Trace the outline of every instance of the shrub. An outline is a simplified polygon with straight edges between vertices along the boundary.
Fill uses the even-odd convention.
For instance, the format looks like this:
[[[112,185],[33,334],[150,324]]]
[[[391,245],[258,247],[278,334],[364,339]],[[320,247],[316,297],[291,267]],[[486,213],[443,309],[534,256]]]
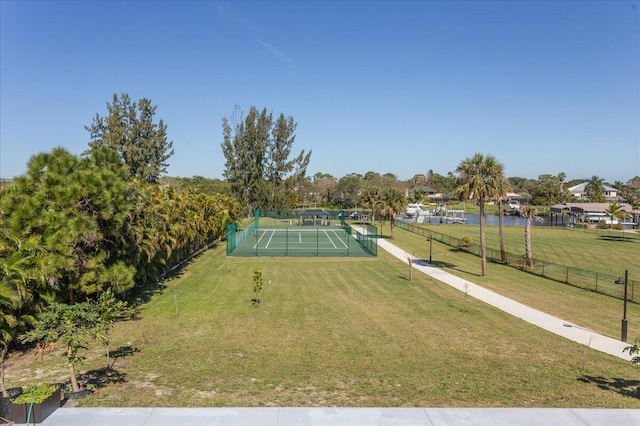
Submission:
[[[465,236],[459,241],[458,246],[458,247],[467,248],[471,247],[472,243],[473,245],[473,241],[469,236]]]
[[[15,398],[13,401],[16,405],[17,404],[42,403],[50,396],[56,393],[57,387],[52,385],[46,384],[40,384],[27,387],[22,394]]]

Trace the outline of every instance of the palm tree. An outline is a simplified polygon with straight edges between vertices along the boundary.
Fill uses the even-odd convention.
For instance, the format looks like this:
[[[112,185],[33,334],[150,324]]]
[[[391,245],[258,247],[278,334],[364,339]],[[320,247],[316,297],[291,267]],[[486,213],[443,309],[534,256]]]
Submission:
[[[380,206],[380,212],[388,217],[390,221],[390,238],[395,239],[395,220],[398,214],[404,211],[405,209],[406,200],[402,192],[396,188],[389,187],[384,189],[381,194]]]
[[[424,199],[427,194],[425,190],[421,188],[417,188],[419,189],[415,189],[410,195],[410,200],[416,203],[421,203]]]
[[[564,190],[563,186],[566,178],[566,173],[562,172],[560,172],[557,177],[559,182],[559,193],[562,194]]]
[[[604,180],[598,177],[599,176],[593,175],[585,187],[585,192],[589,201],[598,203],[605,202],[604,189]]]
[[[491,155],[484,156],[477,152],[473,157],[461,161],[456,170],[459,176],[458,181],[462,184],[454,190],[455,194],[464,200],[469,198],[478,203],[480,211],[480,233],[481,261],[482,277],[487,275],[485,223],[485,203],[495,198],[495,194],[499,193],[503,186],[504,176],[504,165]]]
[[[380,198],[380,189],[376,186],[371,186],[364,189],[361,194],[361,200],[363,204],[368,205],[371,209],[371,221],[375,224],[376,203],[377,204]]]
[[[616,202],[611,204],[610,204],[609,208],[605,210],[605,213],[609,215],[612,218],[609,228],[612,228],[614,220],[619,220],[621,223],[625,218],[629,217],[629,213],[625,210],[624,210],[623,206]]]
[[[542,218],[538,216],[538,212],[536,207],[532,206],[523,206],[520,210],[520,216],[526,219],[525,226],[525,243],[526,263],[526,267],[530,269],[533,267],[533,262],[531,242],[531,220],[542,221]]]

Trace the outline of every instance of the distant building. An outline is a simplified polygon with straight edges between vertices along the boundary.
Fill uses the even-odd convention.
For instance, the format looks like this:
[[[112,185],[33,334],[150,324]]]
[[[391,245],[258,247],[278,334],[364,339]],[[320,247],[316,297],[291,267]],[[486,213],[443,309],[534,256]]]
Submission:
[[[583,182],[583,183],[573,186],[567,189],[576,200],[586,200],[588,199],[587,195],[585,191],[588,184],[588,182]],[[622,197],[618,196],[618,189],[605,185],[603,185],[603,194],[608,202],[616,202],[625,201]]]
[[[551,222],[552,226],[555,225],[575,224],[579,222],[596,223],[602,221],[606,223],[614,223],[614,220],[607,213],[611,206],[611,203],[588,203],[583,202],[579,203],[567,203],[557,204],[550,207]],[[631,205],[623,202],[620,207],[629,214],[629,219],[623,223],[636,228],[638,224],[638,211],[634,211]]]
[[[429,202],[434,203],[438,203],[443,202],[445,203],[451,200],[451,197],[446,194],[438,192],[432,188],[428,186],[416,186],[408,190],[406,195],[413,194],[418,191],[420,191],[425,194]]]

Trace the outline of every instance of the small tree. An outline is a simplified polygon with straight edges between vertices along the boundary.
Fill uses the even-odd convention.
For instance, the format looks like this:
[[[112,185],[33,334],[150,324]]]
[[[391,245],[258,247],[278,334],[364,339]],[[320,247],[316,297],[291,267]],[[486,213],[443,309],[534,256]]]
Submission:
[[[109,336],[113,323],[125,317],[128,307],[126,301],[117,300],[111,288],[109,288],[102,293],[101,293],[95,305],[101,324],[99,331],[96,335],[97,337],[106,347],[107,366],[110,367],[109,360],[110,356],[109,345],[110,341]]]
[[[636,355],[640,354],[640,338],[636,338],[634,345],[625,347],[622,352],[626,352],[628,351],[630,355]],[[640,356],[633,356],[631,360],[632,363],[636,364],[640,364]]]
[[[56,342],[61,342],[67,350],[63,354],[67,361],[72,388],[75,393],[81,390],[76,377],[76,367],[83,362],[85,358],[80,352],[87,349],[88,339],[94,338],[104,330],[103,324],[100,320],[100,315],[94,304],[90,302],[77,303],[72,305],[54,302],[49,305],[47,311],[39,315],[34,328],[21,336],[20,341],[25,342],[41,342],[45,344]]]
[[[253,273],[254,291],[254,295],[255,295],[254,299],[252,299],[253,304],[259,304],[260,302],[260,294],[262,290],[263,282],[262,272],[257,270],[256,269]]]

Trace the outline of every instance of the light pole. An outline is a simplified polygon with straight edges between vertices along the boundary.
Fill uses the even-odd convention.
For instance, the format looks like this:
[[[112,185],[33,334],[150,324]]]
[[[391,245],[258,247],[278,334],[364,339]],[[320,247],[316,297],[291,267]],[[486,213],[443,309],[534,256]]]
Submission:
[[[429,239],[429,249],[430,247],[429,256],[429,263],[431,266],[432,262],[432,236],[430,232],[428,239]]]
[[[627,342],[627,308],[628,274],[628,270],[625,270],[625,275],[624,279],[619,278],[614,282],[617,284],[624,284],[624,297],[623,318],[621,324],[621,341]]]

